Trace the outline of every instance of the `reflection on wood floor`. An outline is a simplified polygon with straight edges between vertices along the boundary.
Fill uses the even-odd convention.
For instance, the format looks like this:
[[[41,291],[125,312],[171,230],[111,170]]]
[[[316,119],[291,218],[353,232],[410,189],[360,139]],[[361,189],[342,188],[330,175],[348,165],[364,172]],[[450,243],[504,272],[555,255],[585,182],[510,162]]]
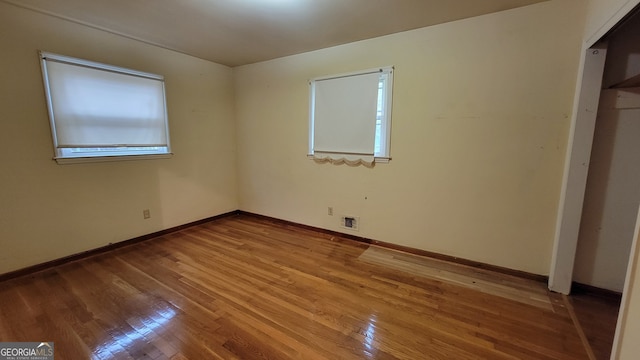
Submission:
[[[382,266],[404,271],[411,274],[457,285],[520,302],[552,311],[553,307],[546,285],[543,283],[511,276],[496,276],[495,272],[454,264],[444,261],[377,247],[369,247],[358,259]]]
[[[0,341],[53,341],[57,359],[425,359],[588,359],[587,352],[561,296],[547,292],[540,283],[394,252],[389,260],[389,251],[339,237],[253,216],[239,215],[224,218],[103,254],[0,283]]]

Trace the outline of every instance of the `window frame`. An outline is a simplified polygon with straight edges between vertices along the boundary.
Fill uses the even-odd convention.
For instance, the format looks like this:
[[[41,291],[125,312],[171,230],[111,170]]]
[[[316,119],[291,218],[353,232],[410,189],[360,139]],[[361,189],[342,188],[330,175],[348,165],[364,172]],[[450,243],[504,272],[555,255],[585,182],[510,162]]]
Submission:
[[[369,74],[374,73],[380,73],[381,78],[380,80],[383,84],[381,124],[380,133],[380,151],[374,153],[375,162],[380,163],[387,163],[392,159],[390,153],[393,93],[393,75],[395,70],[393,66],[386,66],[383,67],[369,69],[314,78],[309,81],[310,92],[309,90],[309,132],[308,145],[309,145],[307,157],[310,159],[314,159],[314,124],[315,102],[315,92],[314,81],[327,80],[345,77]]]
[[[167,159],[173,156],[171,149],[164,77],[159,75],[121,67],[43,51],[39,52],[44,88],[54,150],[54,159],[59,164],[134,160],[153,159]],[[59,147],[55,116],[47,64],[47,60],[73,66],[83,67],[100,71],[110,72],[122,75],[138,77],[160,82],[162,95],[163,122],[166,139],[166,151],[164,151],[165,146],[127,146],[104,148],[96,147],[85,150],[78,152],[76,148],[69,148]]]

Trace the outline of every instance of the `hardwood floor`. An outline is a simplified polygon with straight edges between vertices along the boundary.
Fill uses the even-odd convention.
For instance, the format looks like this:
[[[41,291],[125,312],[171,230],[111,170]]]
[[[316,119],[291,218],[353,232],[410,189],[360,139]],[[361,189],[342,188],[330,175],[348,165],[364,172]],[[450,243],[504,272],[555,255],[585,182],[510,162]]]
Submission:
[[[609,359],[611,354],[621,297],[616,294],[600,294],[574,286],[570,297],[568,298],[575,312],[577,319],[584,331],[596,359],[601,360]]]
[[[544,290],[540,283],[458,266],[454,271],[449,264],[440,264],[445,271],[455,272],[454,281],[446,274],[439,277],[376,263],[360,258],[370,246],[355,241],[246,215],[224,218],[103,254],[0,283],[0,341],[53,341],[57,359],[364,359],[588,359],[587,353],[562,297]],[[519,294],[517,298],[482,290],[500,285],[503,293]],[[535,293],[534,303],[520,300],[527,291]],[[474,275],[486,285],[468,286]]]

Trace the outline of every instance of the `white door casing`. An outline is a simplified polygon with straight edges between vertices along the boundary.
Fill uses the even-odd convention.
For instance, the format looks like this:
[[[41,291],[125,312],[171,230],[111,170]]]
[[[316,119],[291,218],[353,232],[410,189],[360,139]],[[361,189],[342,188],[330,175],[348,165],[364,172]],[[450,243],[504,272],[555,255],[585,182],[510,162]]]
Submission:
[[[548,288],[562,294],[570,294],[574,264],[590,159],[591,152],[606,56],[606,44],[602,43],[584,50],[579,69],[580,76],[575,100],[565,163],[565,168],[560,198],[556,232],[554,242]]]

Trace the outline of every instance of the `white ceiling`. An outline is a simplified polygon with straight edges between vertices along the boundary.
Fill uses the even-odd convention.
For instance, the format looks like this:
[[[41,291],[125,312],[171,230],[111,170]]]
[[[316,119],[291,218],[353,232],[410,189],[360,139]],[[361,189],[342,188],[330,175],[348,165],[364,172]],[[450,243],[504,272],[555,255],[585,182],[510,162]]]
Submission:
[[[234,66],[252,63],[408,30],[533,4],[546,0],[1,0],[16,5],[81,23],[225,65]]]

